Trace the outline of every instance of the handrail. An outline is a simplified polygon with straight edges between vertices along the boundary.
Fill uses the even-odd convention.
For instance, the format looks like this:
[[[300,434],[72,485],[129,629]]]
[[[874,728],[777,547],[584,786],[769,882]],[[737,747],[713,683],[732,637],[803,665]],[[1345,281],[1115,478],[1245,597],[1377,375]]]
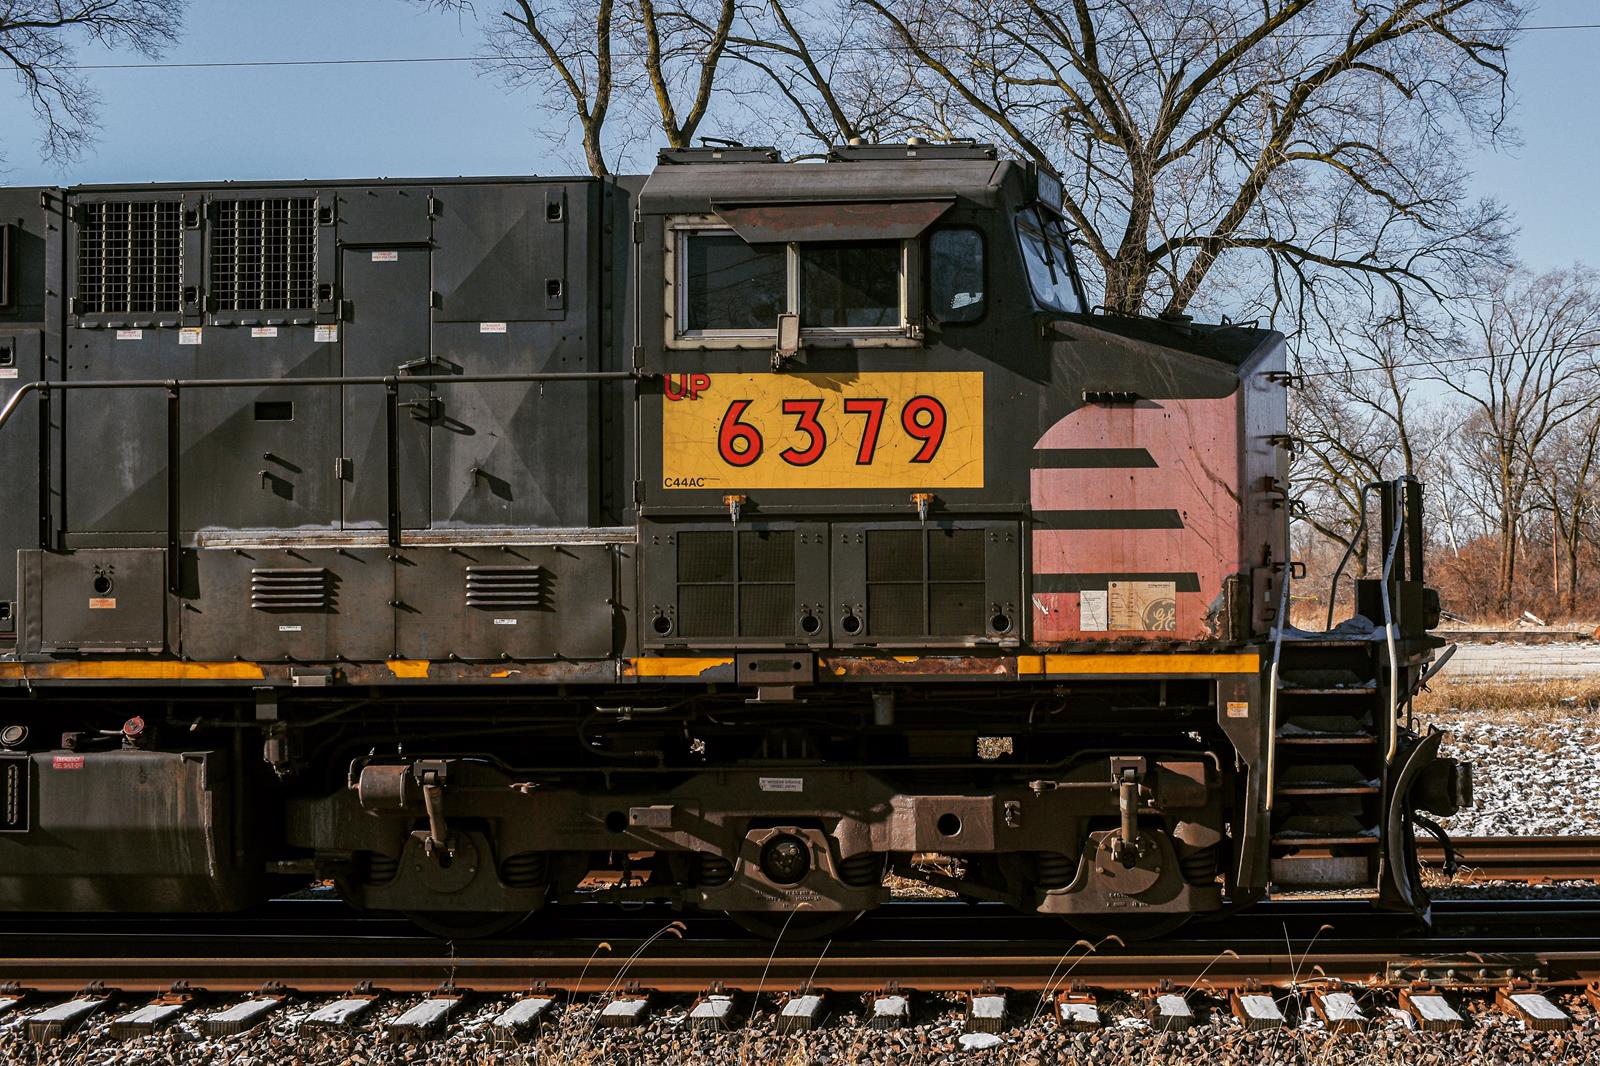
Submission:
[[[591,381],[636,380],[646,376],[634,371],[595,371],[521,374],[347,376],[333,377],[279,378],[136,379],[120,380],[52,381],[41,380],[24,383],[0,408],[0,430],[9,420],[24,396],[32,392],[46,393],[61,390],[164,389],[330,386],[387,386],[405,384],[494,383],[532,383],[550,381]]]
[[[1361,487],[1358,498],[1359,521],[1335,570],[1330,581],[1328,607],[1324,631],[1332,629],[1339,580],[1345,567],[1354,554],[1356,544],[1365,536],[1367,527],[1367,498],[1369,493],[1377,487],[1378,483],[1369,483]]]
[[[167,581],[169,592],[181,591],[181,558],[179,500],[180,487],[179,406],[181,393],[188,389],[313,387],[383,387],[386,393],[385,416],[387,520],[389,546],[402,547],[398,473],[398,417],[400,386],[487,383],[599,382],[640,380],[645,375],[629,370],[494,374],[347,376],[282,378],[130,379],[126,380],[34,381],[23,384],[0,407],[0,431],[7,425],[26,395],[37,394],[42,410],[38,458],[40,474],[39,509],[40,547],[49,551],[57,547],[51,504],[50,456],[52,448],[50,405],[52,393],[94,390],[163,389],[167,399],[167,459],[166,504]]]
[[[1399,498],[1401,487],[1408,478],[1397,478],[1391,483],[1395,492],[1383,500],[1386,506],[1402,511],[1400,515],[1392,515],[1391,519],[1396,518],[1390,544],[1386,548],[1380,586],[1385,625],[1385,634],[1390,676],[1387,726],[1389,734],[1385,763],[1393,762],[1398,746],[1398,704],[1399,670],[1390,589],[1390,577],[1397,554],[1400,539],[1406,528],[1403,509],[1394,507]]]
[[[1288,624],[1289,590],[1293,569],[1292,562],[1284,560],[1277,624],[1273,629],[1273,654],[1269,674],[1268,713],[1268,740],[1265,797],[1265,811],[1271,813],[1275,791],[1275,782],[1279,677],[1283,631]]]

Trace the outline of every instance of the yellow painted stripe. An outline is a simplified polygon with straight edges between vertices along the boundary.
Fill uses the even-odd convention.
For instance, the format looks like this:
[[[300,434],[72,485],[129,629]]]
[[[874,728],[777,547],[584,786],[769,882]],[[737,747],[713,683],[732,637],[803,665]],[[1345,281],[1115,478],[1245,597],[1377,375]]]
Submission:
[[[52,680],[61,679],[85,680],[261,680],[265,675],[260,664],[245,662],[200,662],[103,660],[99,661],[69,661],[34,663],[0,663],[0,679]]]
[[[699,676],[712,669],[732,665],[734,660],[729,658],[653,657],[631,659],[629,672],[638,677],[690,677]]]
[[[1227,653],[1155,653],[1112,654],[1106,653],[1028,655],[1018,656],[1018,674],[1253,674],[1261,671],[1259,655],[1253,652]]]
[[[428,660],[389,660],[385,663],[396,678],[411,679],[428,678],[431,664]]]

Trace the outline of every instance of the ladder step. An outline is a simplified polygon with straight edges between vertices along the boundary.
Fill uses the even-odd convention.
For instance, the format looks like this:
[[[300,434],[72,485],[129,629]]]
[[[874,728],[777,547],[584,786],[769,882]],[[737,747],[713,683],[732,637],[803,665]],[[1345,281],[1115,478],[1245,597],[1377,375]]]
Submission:
[[[1380,787],[1371,785],[1307,785],[1303,786],[1280,786],[1276,791],[1277,796],[1327,796],[1350,795],[1374,795],[1380,793]]]
[[[1377,738],[1370,735],[1325,734],[1307,733],[1286,734],[1279,732],[1278,743],[1288,745],[1310,744],[1329,745],[1371,745],[1376,743]]]

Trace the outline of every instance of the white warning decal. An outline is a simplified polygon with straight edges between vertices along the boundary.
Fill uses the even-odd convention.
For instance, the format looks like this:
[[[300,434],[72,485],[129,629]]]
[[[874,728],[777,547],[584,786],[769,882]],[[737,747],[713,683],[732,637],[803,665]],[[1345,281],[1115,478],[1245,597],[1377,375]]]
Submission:
[[[759,790],[766,792],[781,792],[798,793],[803,792],[804,779],[795,777],[759,777]]]

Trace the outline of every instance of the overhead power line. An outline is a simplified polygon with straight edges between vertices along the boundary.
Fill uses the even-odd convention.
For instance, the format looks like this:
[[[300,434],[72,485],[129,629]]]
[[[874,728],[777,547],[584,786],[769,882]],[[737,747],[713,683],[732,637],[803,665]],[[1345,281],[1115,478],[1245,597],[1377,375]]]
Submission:
[[[62,69],[89,71],[124,70],[187,70],[252,68],[402,65],[441,65],[486,62],[537,62],[546,59],[541,53],[396,57],[244,60],[201,62],[143,62],[76,64],[64,65]],[[1516,32],[1562,32],[1600,30],[1600,22],[1540,25],[1520,27]],[[910,45],[886,43],[873,45],[841,46],[825,50],[829,53],[881,53],[885,51],[910,51]],[[1344,38],[1346,34],[1334,32],[1310,32],[1306,33],[1272,33],[1265,40],[1305,40],[1321,38]],[[637,58],[645,53],[626,50],[612,50],[612,57]],[[924,43],[925,48],[960,46],[962,42]],[[1172,38],[1173,43],[1188,38]]]

